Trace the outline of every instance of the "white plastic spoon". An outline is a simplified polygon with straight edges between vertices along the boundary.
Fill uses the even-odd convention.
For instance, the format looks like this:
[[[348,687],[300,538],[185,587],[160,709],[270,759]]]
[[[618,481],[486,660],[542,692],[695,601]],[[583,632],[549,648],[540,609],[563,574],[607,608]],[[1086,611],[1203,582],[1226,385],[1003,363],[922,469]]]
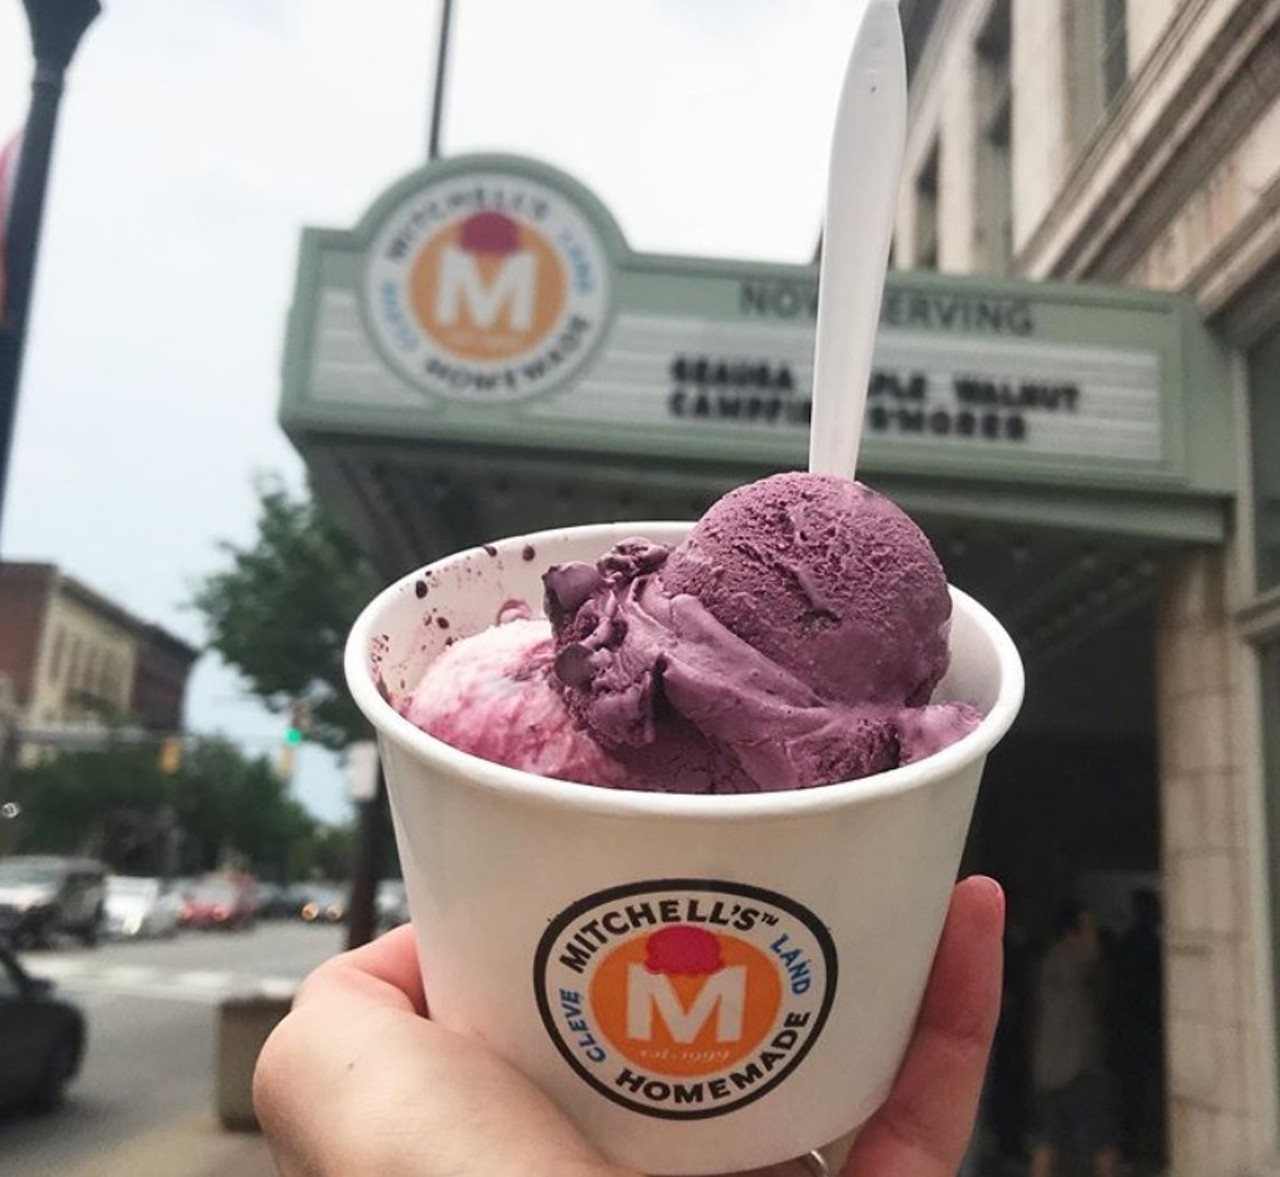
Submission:
[[[865,0],[837,107],[829,169],[815,342],[809,470],[853,478],[857,464],[873,348],[883,291],[905,144],[907,91],[905,57],[897,0]]]

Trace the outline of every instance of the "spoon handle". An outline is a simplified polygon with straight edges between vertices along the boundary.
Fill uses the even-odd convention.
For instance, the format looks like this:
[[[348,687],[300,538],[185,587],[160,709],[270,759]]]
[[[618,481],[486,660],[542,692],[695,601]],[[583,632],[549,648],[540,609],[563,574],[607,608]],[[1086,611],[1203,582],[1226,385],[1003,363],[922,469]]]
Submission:
[[[905,143],[907,94],[905,56],[897,0],[865,0],[837,107],[829,169],[816,327],[809,471],[853,478],[857,463],[871,363],[891,239]]]

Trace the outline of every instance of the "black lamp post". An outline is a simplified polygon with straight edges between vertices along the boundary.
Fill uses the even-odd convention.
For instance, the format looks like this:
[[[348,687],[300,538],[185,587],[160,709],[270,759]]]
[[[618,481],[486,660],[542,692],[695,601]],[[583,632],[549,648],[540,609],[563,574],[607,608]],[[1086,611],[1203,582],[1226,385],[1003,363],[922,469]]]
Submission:
[[[101,12],[100,0],[23,0],[30,29],[35,64],[31,99],[5,239],[3,315],[0,319],[0,520],[2,524],[4,502],[29,308],[52,149],[65,72],[86,29]]]

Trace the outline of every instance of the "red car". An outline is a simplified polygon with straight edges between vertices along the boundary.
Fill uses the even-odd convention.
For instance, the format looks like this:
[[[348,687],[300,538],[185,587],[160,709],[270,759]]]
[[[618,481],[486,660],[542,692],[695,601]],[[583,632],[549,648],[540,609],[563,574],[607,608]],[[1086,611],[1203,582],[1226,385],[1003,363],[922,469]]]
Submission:
[[[179,922],[182,927],[234,929],[247,928],[254,924],[256,909],[252,885],[243,881],[221,876],[201,880],[187,892],[179,912]]]

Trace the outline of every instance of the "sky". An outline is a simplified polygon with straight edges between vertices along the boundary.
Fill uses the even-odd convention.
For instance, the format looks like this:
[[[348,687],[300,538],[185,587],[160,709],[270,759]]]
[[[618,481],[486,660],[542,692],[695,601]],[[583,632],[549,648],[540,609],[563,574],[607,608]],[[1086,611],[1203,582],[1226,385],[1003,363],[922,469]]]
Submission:
[[[433,0],[105,0],[70,69],[58,130],[0,545],[5,558],[52,561],[133,612],[199,645],[205,635],[187,603],[200,579],[223,566],[219,540],[249,546],[255,535],[254,475],[270,471],[301,488],[306,470],[275,422],[283,335],[302,226],[350,227],[383,189],[425,160],[439,14]],[[832,0],[456,0],[441,141],[444,155],[498,150],[545,160],[576,176],[601,198],[637,250],[795,262],[810,260],[818,236],[832,120],[857,6]],[[275,754],[286,724],[257,705],[231,670],[205,654],[194,672],[187,704],[191,731],[231,735],[249,752]],[[28,98],[32,63],[21,0],[0,0],[0,143],[21,125]],[[293,778],[296,795],[319,819],[341,821],[351,812],[337,758],[304,746]]]

